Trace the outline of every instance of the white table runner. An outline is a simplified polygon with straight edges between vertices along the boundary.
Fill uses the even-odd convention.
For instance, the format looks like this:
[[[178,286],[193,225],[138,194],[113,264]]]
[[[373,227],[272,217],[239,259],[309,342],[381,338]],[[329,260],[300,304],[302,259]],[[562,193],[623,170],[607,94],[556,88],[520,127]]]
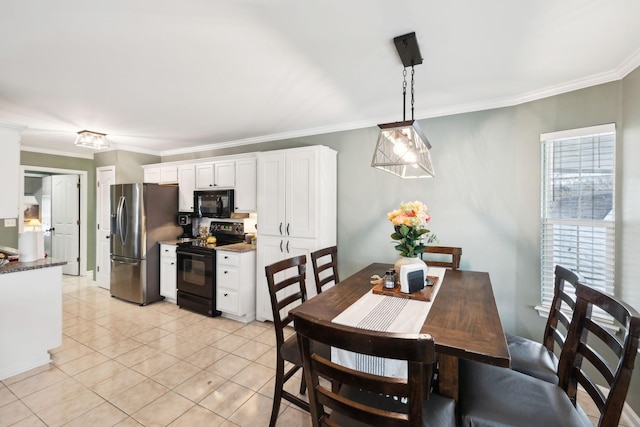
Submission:
[[[443,280],[446,269],[437,267],[428,267],[428,276],[438,276],[439,279],[433,291],[431,301],[428,302],[376,294],[368,292],[344,311],[333,319],[332,322],[349,326],[372,330],[402,333],[419,333],[439,290]],[[331,360],[343,366],[373,374],[401,378],[406,378],[407,369],[406,362],[359,354],[338,349],[331,348]]]

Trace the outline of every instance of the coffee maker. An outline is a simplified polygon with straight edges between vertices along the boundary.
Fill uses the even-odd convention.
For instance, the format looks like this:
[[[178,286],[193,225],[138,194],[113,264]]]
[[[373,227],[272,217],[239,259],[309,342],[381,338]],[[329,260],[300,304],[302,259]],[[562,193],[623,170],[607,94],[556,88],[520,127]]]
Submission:
[[[177,219],[178,225],[182,226],[184,232],[178,238],[187,239],[193,237],[192,232],[192,213],[178,213]]]

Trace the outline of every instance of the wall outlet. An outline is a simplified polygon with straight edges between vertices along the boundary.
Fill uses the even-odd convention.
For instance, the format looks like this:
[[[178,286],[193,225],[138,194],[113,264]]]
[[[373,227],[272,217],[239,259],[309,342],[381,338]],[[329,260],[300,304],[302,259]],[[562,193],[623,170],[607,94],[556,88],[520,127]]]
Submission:
[[[15,218],[7,218],[9,219],[4,219],[4,227],[16,227],[17,223]]]

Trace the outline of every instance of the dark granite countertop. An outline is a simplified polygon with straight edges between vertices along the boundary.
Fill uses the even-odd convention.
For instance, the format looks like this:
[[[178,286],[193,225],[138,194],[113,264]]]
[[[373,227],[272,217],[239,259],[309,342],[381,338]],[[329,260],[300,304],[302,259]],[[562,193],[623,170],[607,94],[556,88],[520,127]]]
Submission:
[[[67,262],[48,257],[48,258],[43,259],[30,262],[10,262],[0,267],[0,274],[5,274],[18,272],[45,268],[57,266],[66,265]]]

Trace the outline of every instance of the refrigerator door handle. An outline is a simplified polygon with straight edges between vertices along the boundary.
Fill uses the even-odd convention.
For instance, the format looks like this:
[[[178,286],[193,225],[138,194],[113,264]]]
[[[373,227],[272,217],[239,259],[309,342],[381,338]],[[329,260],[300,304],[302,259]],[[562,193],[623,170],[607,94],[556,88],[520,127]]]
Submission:
[[[127,239],[128,230],[127,215],[126,197],[121,196],[120,197],[117,209],[116,232],[119,235],[121,244],[124,246]]]
[[[132,261],[127,261],[120,259],[113,259],[112,261],[119,264],[132,265],[136,265],[140,264],[140,260]]]

